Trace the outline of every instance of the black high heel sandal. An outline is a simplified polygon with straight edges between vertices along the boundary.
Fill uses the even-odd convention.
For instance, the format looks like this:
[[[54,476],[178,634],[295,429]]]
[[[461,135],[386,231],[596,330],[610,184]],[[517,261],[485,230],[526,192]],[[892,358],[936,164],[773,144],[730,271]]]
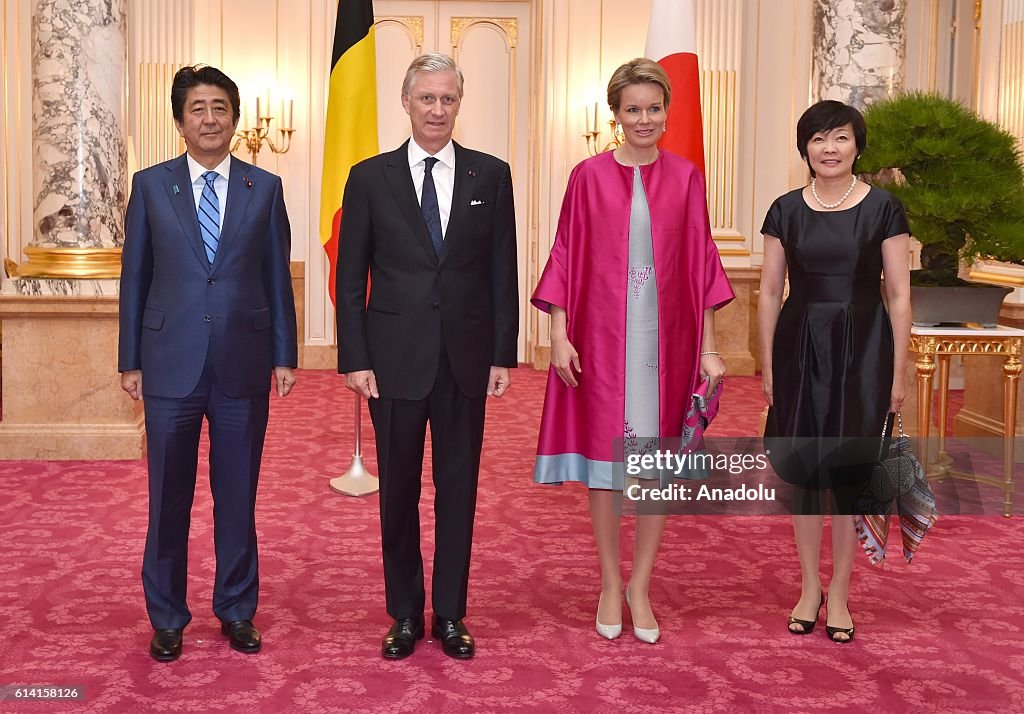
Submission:
[[[854,627],[846,628],[833,627],[826,625],[826,633],[832,641],[838,644],[844,644],[850,642],[854,639]],[[847,639],[836,639],[835,635],[840,633],[847,634]]]
[[[844,644],[850,642],[854,639],[854,627],[845,628],[829,626],[826,621],[826,632],[830,640],[838,644]],[[846,639],[836,639],[834,635],[843,634],[847,635]]]
[[[813,621],[802,620],[789,615],[787,621],[787,628],[790,633],[794,635],[806,635],[812,633],[816,625],[817,618],[820,617],[820,611],[825,602],[825,595],[822,591],[819,606],[816,615],[816,619]],[[801,630],[792,630],[791,627],[794,624],[799,624],[803,629]]]

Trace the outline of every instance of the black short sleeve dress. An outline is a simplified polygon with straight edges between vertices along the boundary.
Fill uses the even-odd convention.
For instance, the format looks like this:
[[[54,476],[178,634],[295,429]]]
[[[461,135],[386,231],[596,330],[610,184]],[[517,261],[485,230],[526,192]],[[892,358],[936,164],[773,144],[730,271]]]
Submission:
[[[814,489],[837,488],[835,459],[825,468],[838,443],[874,443],[875,455],[890,400],[893,376],[893,334],[881,293],[883,240],[910,231],[901,203],[889,193],[873,186],[859,204],[841,211],[816,211],[806,204],[799,188],[780,197],[770,206],[761,233],[778,238],[784,247],[789,277],[789,294],[782,308],[775,332],[772,355],[774,404],[767,416],[765,445],[771,465],[784,481]],[[838,463],[873,462],[873,458],[846,454]],[[870,468],[854,469],[856,481],[870,477]]]

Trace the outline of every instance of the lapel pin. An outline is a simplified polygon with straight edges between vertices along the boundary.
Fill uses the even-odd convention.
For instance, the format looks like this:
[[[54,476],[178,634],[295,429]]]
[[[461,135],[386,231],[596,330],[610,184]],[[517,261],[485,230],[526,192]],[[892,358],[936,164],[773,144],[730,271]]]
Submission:
[[[473,170],[472,168],[468,170],[468,174],[470,177],[474,177],[476,176],[476,172],[474,168]]]
[[[243,177],[243,182],[245,183],[246,187],[251,189],[253,186],[253,184],[248,177]]]
[[[173,194],[177,195],[180,191],[179,187],[176,183],[172,188],[173,188]]]

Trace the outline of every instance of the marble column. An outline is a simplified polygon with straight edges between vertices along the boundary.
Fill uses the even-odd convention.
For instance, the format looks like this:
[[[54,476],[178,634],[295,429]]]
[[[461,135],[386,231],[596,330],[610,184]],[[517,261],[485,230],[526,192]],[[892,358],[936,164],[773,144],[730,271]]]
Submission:
[[[904,82],[904,60],[906,52],[906,0],[814,0],[814,22],[812,82],[815,101],[822,99],[837,100],[863,108],[902,90]]]
[[[116,277],[117,253],[124,240],[123,215],[126,193],[125,84],[126,37],[126,0],[33,0],[32,24],[33,120],[33,240],[25,250],[30,262],[17,270],[21,276]]]
[[[112,371],[116,365],[118,326],[117,280],[124,229],[126,163],[124,110],[126,35],[126,0],[24,0],[31,8],[33,192],[33,239],[23,250],[29,261],[16,266],[14,278],[4,281],[0,302],[2,360],[0,364],[0,459],[139,459],[143,456],[144,428],[142,404],[125,398]]]

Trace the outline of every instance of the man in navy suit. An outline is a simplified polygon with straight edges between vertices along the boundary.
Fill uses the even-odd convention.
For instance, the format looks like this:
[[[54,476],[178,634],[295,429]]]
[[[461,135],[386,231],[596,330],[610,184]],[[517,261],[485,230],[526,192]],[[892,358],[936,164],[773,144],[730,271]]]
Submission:
[[[411,122],[412,138],[396,150],[363,161],[350,171],[343,202],[336,294],[340,373],[346,374],[346,386],[367,398],[375,430],[380,481],[380,511],[387,611],[395,621],[382,642],[382,657],[399,660],[413,653],[416,641],[424,636],[425,594],[418,507],[426,425],[430,424],[435,489],[435,546],[432,594],[432,632],[448,656],[464,660],[475,656],[475,642],[464,623],[477,486],[487,396],[501,397],[510,385],[509,368],[517,366],[518,290],[515,217],[510,166],[496,157],[462,147],[451,140],[463,93],[463,74],[449,56],[430,54],[417,57],[407,70],[401,100]],[[371,279],[369,301],[366,297],[368,273]]]
[[[183,628],[192,618],[186,603],[188,531],[196,480],[199,440],[204,415],[209,423],[211,488],[213,496],[216,563],[213,609],[234,649],[250,654],[259,651],[262,638],[251,622],[257,607],[258,581],[255,504],[272,378],[281,397],[294,387],[297,362],[296,322],[289,269],[290,231],[280,178],[231,156],[230,147],[241,109],[237,85],[217,68],[184,66],[175,76],[171,90],[172,114],[188,153],[135,174],[126,216],[120,295],[119,368],[122,388],[134,399],[144,398],[149,474],[149,520],[142,574],[148,612],[154,631],[149,653],[158,661],[172,661],[181,654]]]

